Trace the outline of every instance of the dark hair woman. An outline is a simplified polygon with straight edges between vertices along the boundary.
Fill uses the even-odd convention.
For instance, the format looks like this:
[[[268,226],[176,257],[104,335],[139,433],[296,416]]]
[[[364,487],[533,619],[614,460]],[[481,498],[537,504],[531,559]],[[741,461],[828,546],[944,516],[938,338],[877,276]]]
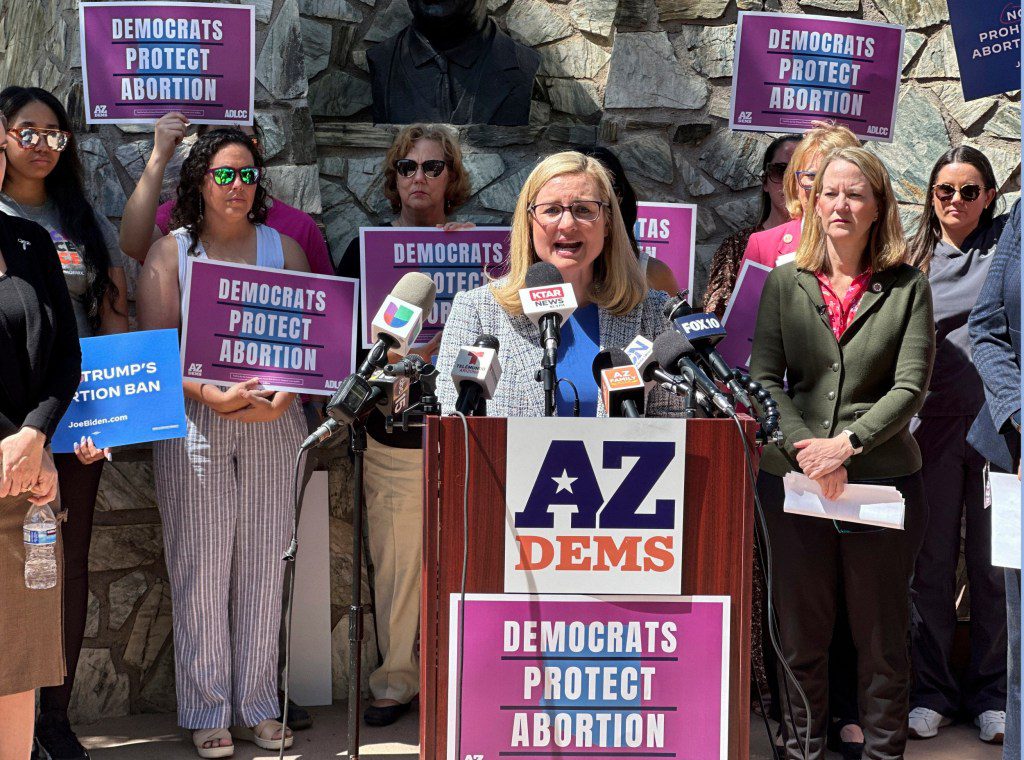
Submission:
[[[984,507],[984,457],[967,444],[967,435],[985,400],[982,382],[971,356],[968,320],[990,269],[1006,217],[994,218],[998,185],[989,160],[977,149],[964,145],[945,152],[933,166],[917,231],[910,243],[909,260],[928,274],[934,303],[937,347],[935,366],[925,402],[912,428],[924,460],[922,474],[929,505],[929,522],[914,574],[914,623],[911,649],[915,678],[910,700],[909,731],[916,738],[930,738],[959,711],[964,708],[977,723],[982,741],[1001,742],[1005,727],[1006,679],[1006,621],[1003,571],[991,564],[991,511]],[[955,676],[951,662],[956,614],[954,585],[964,517],[966,521],[965,557],[970,587],[970,660],[962,679]]]
[[[651,288],[675,295],[679,290],[679,285],[670,267],[664,262],[653,258],[645,252],[641,251],[635,236],[635,225],[638,218],[638,199],[621,163],[615,154],[607,148],[600,146],[591,146],[578,149],[581,154],[597,159],[609,172],[613,190],[619,206],[628,237],[640,264],[641,271]]]
[[[261,389],[258,377],[224,388],[185,381],[187,437],[154,445],[156,486],[174,605],[175,655],[179,723],[192,731],[193,742],[199,757],[218,758],[232,755],[231,733],[272,751],[292,744],[291,734],[278,722],[277,667],[283,568],[281,557],[289,542],[293,503],[291,491],[293,456],[306,431],[295,394]],[[198,139],[182,168],[171,234],[158,240],[147,255],[139,286],[139,318],[143,329],[178,328],[181,323],[181,299],[190,260],[203,259],[270,268],[309,271],[306,258],[295,241],[264,225],[267,193],[263,185],[263,162],[248,136],[237,130],[215,130]]]
[[[47,590],[29,590],[24,579],[25,558],[21,524],[31,503],[46,504],[57,498],[57,472],[45,447],[77,389],[82,365],[75,316],[55,248],[47,232],[37,224],[0,212],[0,357],[0,513],[0,640],[9,652],[0,662],[0,758],[28,758],[32,744],[36,687],[59,687],[65,676],[62,616],[63,574],[58,572],[56,586]],[[2,177],[8,124],[0,113],[0,173]]]
[[[7,165],[0,194],[0,211],[34,221],[47,230],[57,250],[77,322],[79,338],[128,331],[125,276],[115,228],[106,218],[95,212],[84,190],[83,170],[74,133],[63,105],[47,90],[11,86],[0,92],[0,110],[8,120]],[[61,686],[42,688],[36,738],[49,755],[58,760],[71,760],[88,757],[69,726],[67,714],[86,623],[88,592],[88,557],[95,504],[106,451],[97,450],[90,439],[83,438],[73,454],[55,454],[63,506],[69,517],[64,529],[65,576],[64,599],[65,651],[68,675]]]

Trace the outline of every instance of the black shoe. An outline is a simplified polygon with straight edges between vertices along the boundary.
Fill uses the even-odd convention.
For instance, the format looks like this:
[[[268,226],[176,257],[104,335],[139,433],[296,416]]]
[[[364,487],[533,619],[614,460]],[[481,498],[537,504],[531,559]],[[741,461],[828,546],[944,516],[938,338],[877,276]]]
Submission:
[[[311,728],[313,723],[313,719],[309,711],[288,699],[288,719],[287,724],[289,729],[296,730],[303,730]],[[283,693],[279,691],[279,703],[281,706],[281,713],[278,717],[278,721],[283,722],[283,714],[284,710],[283,697]]]
[[[35,742],[40,760],[89,760],[89,754],[80,743],[71,728],[66,714],[58,712],[40,713],[36,722],[35,731]]]
[[[850,742],[844,741],[841,737],[841,729],[848,725],[856,725],[856,721],[846,720],[838,720],[831,723],[828,730],[827,741],[826,743],[829,750],[840,753],[844,760],[861,760],[864,747],[864,742]]]
[[[393,724],[395,722],[410,709],[411,703],[405,703],[380,707],[370,704],[364,712],[364,722],[369,726],[381,727]]]

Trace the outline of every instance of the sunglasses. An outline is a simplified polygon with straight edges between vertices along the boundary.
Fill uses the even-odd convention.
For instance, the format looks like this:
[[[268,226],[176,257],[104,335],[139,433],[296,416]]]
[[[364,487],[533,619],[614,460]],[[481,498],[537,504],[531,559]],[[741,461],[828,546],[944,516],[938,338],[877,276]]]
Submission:
[[[46,129],[30,127],[21,127],[7,130],[24,150],[36,147],[44,137],[46,145],[55,152],[62,152],[69,145],[70,133],[59,129]]]
[[[953,185],[946,183],[941,183],[933,186],[932,190],[935,198],[942,202],[950,202],[958,192],[962,200],[969,203],[978,199],[984,189],[979,185],[975,184],[966,184],[958,188]]]
[[[763,179],[775,184],[780,184],[783,180],[785,171],[788,165],[788,162],[774,162],[768,164],[763,175]]]
[[[569,211],[575,220],[582,223],[592,223],[600,217],[602,207],[607,204],[600,201],[586,201],[580,200],[566,206],[556,203],[534,204],[528,208],[536,221],[543,226],[548,226],[559,223],[565,212]]]
[[[262,171],[257,167],[245,167],[238,169],[231,167],[218,167],[206,171],[211,174],[216,185],[221,186],[227,186],[234,183],[236,176],[240,176],[242,183],[246,185],[255,185],[259,180]]]
[[[448,165],[444,160],[429,160],[419,163],[411,159],[406,158],[395,160],[394,167],[398,174],[404,177],[409,178],[414,176],[421,166],[425,176],[429,178],[436,178],[440,176]]]

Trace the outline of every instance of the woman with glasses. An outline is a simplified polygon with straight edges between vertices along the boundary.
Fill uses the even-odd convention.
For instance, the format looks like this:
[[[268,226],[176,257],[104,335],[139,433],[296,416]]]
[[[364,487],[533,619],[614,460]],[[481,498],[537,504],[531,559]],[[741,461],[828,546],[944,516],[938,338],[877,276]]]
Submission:
[[[725,238],[713,256],[704,299],[704,310],[722,317],[734,289],[744,251],[752,234],[773,229],[789,221],[790,217],[783,188],[783,179],[793,153],[801,139],[799,135],[784,135],[773,140],[766,149],[762,161],[760,213],[757,224],[739,231]]]
[[[417,649],[420,607],[422,499],[423,479],[421,430],[387,432],[383,414],[375,410],[367,420],[367,449],[364,459],[364,485],[371,557],[374,566],[376,638],[383,661],[368,679],[372,699],[363,714],[367,725],[386,727],[406,713],[419,690],[419,665]],[[396,216],[392,224],[397,227],[434,227],[451,231],[474,227],[471,223],[449,221],[449,215],[469,198],[469,180],[455,130],[443,125],[415,124],[403,128],[396,136],[383,161],[383,192]],[[340,276],[362,278],[359,237],[349,244],[337,270]],[[441,340],[440,332],[424,346],[412,351],[428,360],[436,353]],[[367,352],[361,351],[357,359],[361,361]]]
[[[0,194],[0,211],[35,222],[47,230],[56,247],[76,318],[79,338],[128,331],[126,280],[115,227],[92,207],[83,187],[83,170],[69,117],[61,103],[50,92],[37,88],[9,87],[0,92],[0,110],[7,119],[7,165]],[[95,503],[107,451],[97,449],[90,439],[83,438],[74,453],[53,455],[59,475],[62,508],[68,513],[63,533],[65,560],[64,604],[66,679],[62,685],[42,689],[35,738],[54,760],[71,760],[88,756],[70,727],[67,715],[85,629],[88,598],[88,558]]]
[[[179,725],[192,730],[193,743],[201,758],[221,758],[233,755],[232,734],[271,751],[292,745],[292,735],[278,722],[277,661],[284,563],[280,560],[289,545],[294,504],[292,491],[294,455],[306,432],[295,394],[262,389],[258,377],[226,388],[185,381],[187,437],[154,443],[155,479],[174,609],[175,667]],[[307,260],[297,243],[265,225],[267,193],[262,184],[264,164],[248,137],[238,130],[215,130],[199,138],[183,164],[172,225],[175,231],[152,245],[139,280],[138,317],[143,329],[180,328],[182,299],[189,261],[197,259],[307,272]]]
[[[929,507],[929,524],[917,563],[913,586],[916,615],[912,641],[915,681],[911,697],[910,736],[923,739],[932,737],[961,710],[974,719],[983,741],[1001,744],[1004,732],[1006,692],[1006,624],[1003,570],[991,565],[991,512],[985,508],[984,458],[967,443],[967,435],[985,400],[983,384],[971,357],[968,318],[987,276],[1006,217],[994,218],[998,185],[988,158],[976,148],[964,146],[947,151],[935,163],[929,179],[930,192],[909,247],[909,261],[928,275],[934,301],[937,354],[928,394],[913,429],[924,459],[923,476]],[[960,552],[961,524],[966,515],[965,559],[970,587],[970,660],[962,678],[954,674],[951,661],[956,622],[956,573]]]
[[[482,332],[497,337],[503,374],[492,399],[488,401],[488,412],[495,416],[544,416],[545,402],[542,384],[534,378],[543,354],[537,327],[524,315],[518,293],[525,285],[528,268],[538,261],[552,264],[573,289],[579,307],[562,325],[558,357],[558,375],[575,385],[575,394],[568,383],[558,383],[555,401],[558,416],[573,416],[577,393],[580,416],[607,416],[591,371],[594,359],[602,348],[625,348],[639,333],[650,339],[671,327],[662,312],[667,294],[649,289],[640,271],[606,169],[599,161],[576,152],[561,152],[543,159],[528,176],[516,205],[512,224],[509,275],[492,283],[455,296],[438,358],[438,397],[446,414],[454,409],[458,393],[449,376],[461,345],[471,345]],[[681,400],[656,387],[647,398],[647,416],[674,416],[682,413]]]
[[[167,167],[174,155],[175,149],[185,137],[190,125],[187,117],[178,112],[170,112],[160,117],[155,124],[153,149],[145,168],[134,191],[126,203],[120,226],[120,243],[125,253],[142,263],[152,244],[171,231],[170,225],[175,203],[173,199],[159,205],[159,201]],[[268,210],[265,225],[297,241],[306,255],[311,272],[328,275],[333,274],[334,270],[325,240],[316,223],[308,214],[268,195]],[[234,127],[251,137],[253,151],[263,151],[263,138],[256,122],[252,125],[240,125]],[[220,127],[208,125],[199,125],[196,136],[201,136]]]
[[[926,276],[905,263],[906,245],[888,173],[877,157],[861,148],[844,148],[829,153],[820,166],[809,195],[804,234],[794,260],[771,271],[763,291],[753,346],[751,373],[779,403],[784,446],[765,448],[757,484],[773,551],[772,586],[783,657],[809,702],[809,713],[790,678],[780,669],[787,758],[824,759],[829,711],[829,649],[841,607],[846,610],[857,659],[857,692],[866,757],[893,759],[904,757],[910,682],[908,593],[916,555],[928,516],[920,473],[921,454],[908,425],[924,400],[935,350],[931,296]],[[894,486],[906,501],[903,531],[785,513],[783,477],[794,471],[814,481],[826,500],[841,497],[848,482]]]

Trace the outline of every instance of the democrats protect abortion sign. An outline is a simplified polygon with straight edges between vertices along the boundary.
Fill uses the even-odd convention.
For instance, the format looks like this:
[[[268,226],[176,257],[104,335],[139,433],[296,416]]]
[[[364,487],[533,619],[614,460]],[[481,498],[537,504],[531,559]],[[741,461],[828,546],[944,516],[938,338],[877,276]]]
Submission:
[[[1021,68],[1020,32],[1021,10],[1020,3],[1012,0],[947,0],[959,68],[964,100],[968,101],[1021,88]]]
[[[905,28],[900,25],[799,14],[740,12],[736,36],[730,129],[775,132],[804,132],[816,120],[829,120],[845,126],[862,139],[892,142]]]
[[[429,314],[425,314],[423,328],[415,345],[425,345],[442,329],[456,293],[478,287],[487,282],[487,273],[497,277],[507,264],[509,233],[508,227],[473,228],[468,230],[446,231],[434,228],[380,228],[360,228],[362,287],[361,338],[365,349],[373,345],[370,325],[374,316],[397,282],[409,271],[420,271],[432,278],[437,288],[434,306]]]
[[[85,338],[81,340],[82,356],[81,380],[72,402],[53,435],[51,448],[58,453],[70,453],[83,436],[92,438],[97,447],[110,447],[182,437],[186,432],[177,330],[169,329]]]
[[[253,123],[255,52],[255,18],[253,5],[155,2],[81,2],[79,17],[86,123],[151,123],[169,111],[181,111],[193,123],[220,124]]]
[[[516,474],[506,480],[505,592],[612,594],[677,594],[681,587],[686,422],[678,419],[639,419],[509,418],[507,429],[507,472]]]
[[[265,388],[329,396],[354,369],[356,280],[211,261],[190,260],[182,319],[182,376],[187,380],[228,386],[257,376]]]
[[[448,760],[512,757],[531,758],[575,757],[672,758],[691,760],[727,760],[729,598],[720,596],[608,597],[467,594],[463,605],[458,594],[450,595],[450,642],[448,666]]]
[[[634,230],[636,240],[641,251],[666,263],[673,272],[680,287],[692,292],[693,286],[697,206],[692,204],[652,202],[639,202]]]

